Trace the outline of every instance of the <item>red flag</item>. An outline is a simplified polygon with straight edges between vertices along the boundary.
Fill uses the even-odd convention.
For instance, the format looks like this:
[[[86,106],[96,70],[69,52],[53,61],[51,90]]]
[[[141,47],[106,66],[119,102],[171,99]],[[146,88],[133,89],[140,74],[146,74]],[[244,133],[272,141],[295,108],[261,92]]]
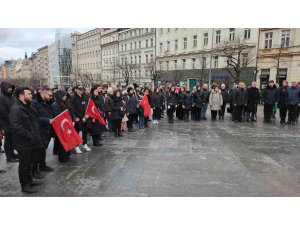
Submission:
[[[88,105],[86,111],[86,115],[88,115],[90,117],[99,121],[99,123],[103,124],[105,127],[106,123],[105,120],[104,120],[99,111],[95,105],[92,99],[89,99]]]
[[[76,131],[73,125],[72,120],[68,112],[68,110],[66,110],[54,118],[54,122],[53,120],[52,126],[60,141],[62,145],[67,153],[69,151],[84,141],[82,139]]]
[[[140,104],[143,108],[144,110],[144,116],[146,117],[150,116],[151,111],[150,106],[148,100],[148,98],[145,94],[144,97],[141,99]]]

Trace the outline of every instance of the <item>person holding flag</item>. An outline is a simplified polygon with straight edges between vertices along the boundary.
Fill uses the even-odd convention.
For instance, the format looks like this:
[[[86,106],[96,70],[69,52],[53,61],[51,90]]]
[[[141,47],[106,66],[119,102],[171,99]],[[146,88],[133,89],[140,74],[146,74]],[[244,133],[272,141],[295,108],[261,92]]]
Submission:
[[[91,119],[92,123],[91,128],[91,134],[93,142],[93,146],[96,147],[102,146],[103,145],[99,143],[99,140],[101,136],[102,130],[101,124],[104,125],[106,124],[104,120],[99,111],[99,93],[96,85],[91,90],[91,98],[89,99],[87,108],[86,113]]]
[[[142,108],[144,120],[144,126],[142,126],[142,128],[147,127],[148,127],[147,124],[147,120],[148,122],[147,118],[149,118],[151,113],[151,109],[150,107],[148,95],[149,95],[149,89],[147,88],[145,88],[143,94],[144,94],[143,97],[140,102],[140,105]]]
[[[56,100],[52,105],[52,110],[54,117],[56,117],[65,111],[68,110],[69,115],[72,121],[72,124],[75,124],[75,116],[72,111],[70,103],[67,98],[67,92],[66,92],[62,90],[58,90],[55,94],[55,98]],[[58,158],[59,162],[64,163],[68,162],[70,159],[70,157],[71,151],[65,151],[65,149],[62,144],[57,134],[56,133],[54,141],[54,145],[58,154]]]

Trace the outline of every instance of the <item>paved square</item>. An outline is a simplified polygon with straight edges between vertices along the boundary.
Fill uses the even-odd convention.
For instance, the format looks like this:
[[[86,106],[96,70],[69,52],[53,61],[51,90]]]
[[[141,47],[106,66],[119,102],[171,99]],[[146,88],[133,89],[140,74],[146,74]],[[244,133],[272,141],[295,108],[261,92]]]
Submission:
[[[234,124],[227,113],[224,121],[185,122],[176,121],[173,125],[168,124],[166,118],[157,126],[131,133],[125,133],[124,137],[117,139],[110,135],[106,137],[102,147],[80,155],[72,154],[72,161],[67,164],[59,164],[56,157],[48,150],[47,163],[55,168],[55,172],[47,174],[43,185],[38,187],[38,193],[30,196],[300,196],[300,125],[293,126],[281,125],[277,117],[276,124],[262,124],[261,106],[259,112],[259,122],[253,123]],[[5,154],[0,154],[0,168],[6,170],[7,174],[0,174],[0,196],[28,196],[20,192],[17,170],[18,163],[9,164],[5,163]]]

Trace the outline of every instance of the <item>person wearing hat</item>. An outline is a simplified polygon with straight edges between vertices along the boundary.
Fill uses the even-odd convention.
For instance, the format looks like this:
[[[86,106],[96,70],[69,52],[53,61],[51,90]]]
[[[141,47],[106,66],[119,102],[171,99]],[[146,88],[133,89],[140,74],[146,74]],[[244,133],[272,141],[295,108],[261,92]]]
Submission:
[[[91,151],[91,150],[87,145],[87,136],[88,132],[87,125],[87,120],[89,117],[85,115],[88,99],[84,97],[83,92],[83,86],[81,85],[76,85],[74,88],[75,92],[71,99],[71,103],[75,117],[75,130],[79,133],[81,130],[82,134],[83,144],[83,148],[87,151]],[[78,145],[76,148],[75,146],[75,150],[77,154],[81,154],[82,152],[79,147]]]
[[[271,117],[273,113],[273,108],[276,103],[278,103],[279,97],[277,88],[273,80],[270,80],[268,83],[267,87],[262,91],[262,97],[261,99],[264,106],[264,123],[272,123],[271,121]]]

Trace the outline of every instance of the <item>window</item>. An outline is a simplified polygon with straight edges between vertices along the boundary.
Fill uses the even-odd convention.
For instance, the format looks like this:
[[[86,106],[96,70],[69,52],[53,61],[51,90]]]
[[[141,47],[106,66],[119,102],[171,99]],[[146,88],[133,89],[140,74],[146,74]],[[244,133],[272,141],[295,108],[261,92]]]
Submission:
[[[135,78],[137,78],[137,72],[138,71],[134,70]]]
[[[125,51],[127,51],[127,44],[123,45],[125,46]]]
[[[163,34],[163,28],[160,28],[160,34]]]
[[[184,41],[184,45],[183,48],[186,49],[187,47],[187,38],[184,38],[183,41]]]
[[[148,47],[148,38],[146,41],[146,47]]]
[[[134,49],[138,48],[137,47],[137,43],[135,41],[134,43]]]
[[[182,68],[185,69],[186,69],[186,59],[182,59]]]
[[[139,56],[139,64],[141,64],[141,56]]]
[[[229,31],[230,29],[229,37],[229,41],[234,41],[235,37],[235,28],[230,28]]]
[[[160,53],[164,52],[163,51],[163,45],[164,44],[160,43]]]
[[[201,68],[206,68],[207,62],[206,61],[206,57],[202,57],[202,63]]]
[[[194,35],[193,38],[193,47],[197,47],[197,35]]]
[[[139,41],[139,48],[141,48],[141,41]]]
[[[133,57],[131,55],[131,64],[133,64]]]
[[[130,50],[132,50],[132,43],[130,43]]]
[[[162,68],[162,62],[159,62],[159,69],[161,72]]]
[[[132,31],[130,31],[130,37],[132,37]]]
[[[154,46],[154,42],[152,37],[151,40],[151,47]]]
[[[216,43],[220,43],[221,35],[221,31],[219,30],[217,31],[216,32]]]
[[[139,35],[141,35],[141,29],[139,29]]]
[[[245,28],[244,33],[244,37],[245,39],[249,39],[250,37],[250,29],[249,28]]]
[[[177,60],[174,60],[174,69],[177,69]]]
[[[146,63],[148,63],[148,55],[146,55]]]
[[[218,56],[215,56],[214,59],[214,68],[218,68]]]
[[[150,57],[150,62],[153,62],[153,54],[151,54]]]
[[[243,67],[247,67],[248,63],[248,53],[243,53],[242,56],[242,65]]]
[[[208,33],[204,33],[204,43],[203,41],[204,45],[208,45]]]
[[[192,69],[195,69],[195,63],[196,59],[194,58],[192,58]]]
[[[282,30],[281,45],[283,47],[289,47],[290,37],[290,30]]]
[[[175,51],[178,50],[178,40],[176,38],[175,43]]]
[[[272,47],[272,42],[273,32],[267,32],[269,33],[265,33],[265,44],[264,48],[267,49],[273,48]]]
[[[148,28],[147,29],[146,27],[145,32],[148,33]]]
[[[167,28],[167,32],[169,33],[170,32],[170,28]]]
[[[167,51],[171,50],[170,49],[170,41],[167,41]]]
[[[135,60],[134,62],[135,62],[136,65],[137,63],[137,56],[134,56]]]
[[[138,71],[139,74],[139,78],[141,75],[141,70],[139,70],[139,73]]]
[[[168,72],[169,68],[169,61],[167,61],[166,64],[166,69]]]

